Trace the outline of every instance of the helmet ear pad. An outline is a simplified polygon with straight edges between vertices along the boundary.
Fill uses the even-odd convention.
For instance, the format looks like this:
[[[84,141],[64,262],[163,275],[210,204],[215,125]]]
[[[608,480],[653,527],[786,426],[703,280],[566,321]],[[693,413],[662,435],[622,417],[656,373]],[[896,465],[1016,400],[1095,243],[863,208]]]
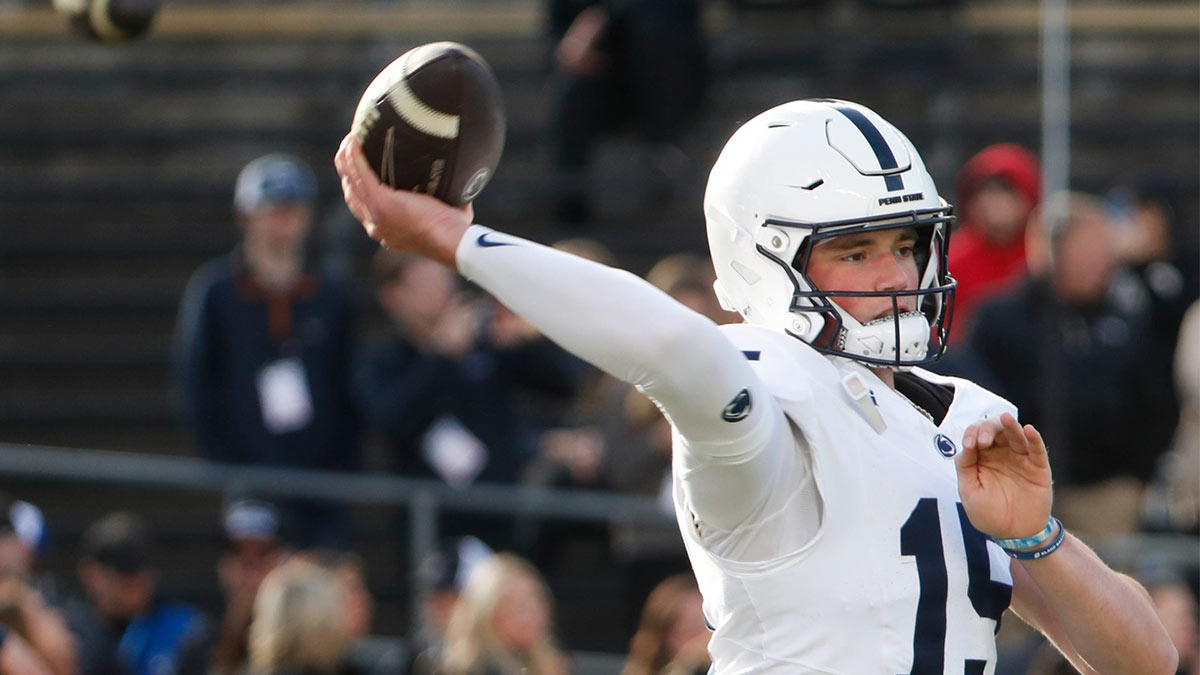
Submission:
[[[720,306],[724,310],[730,312],[739,312],[739,306],[731,300],[729,295],[719,279],[713,282],[714,292]]]
[[[809,323],[808,330],[809,337],[803,340],[815,346],[819,345],[832,349],[836,348],[843,328],[843,312],[834,302],[823,297],[806,300],[798,294],[793,300],[793,313],[802,316]],[[819,291],[807,276],[807,265],[813,246],[813,239],[807,235],[798,247],[796,253],[792,256],[790,266],[797,276],[797,290]],[[799,331],[795,332],[800,337]]]
[[[760,243],[756,245],[757,260],[769,263],[763,275],[772,288],[778,288],[778,298],[759,298],[758,304],[769,309],[770,313],[751,322],[775,328],[809,343],[825,330],[827,324],[840,325],[840,318],[828,301],[818,304],[801,301],[802,293],[811,290],[811,283],[786,261],[795,258],[797,249],[801,248],[807,240],[806,233],[795,232],[789,237],[784,232],[786,245],[777,246],[772,250]],[[758,240],[774,240],[783,228],[776,224],[768,223],[760,227],[757,236]],[[780,298],[787,298],[788,302],[780,302]]]

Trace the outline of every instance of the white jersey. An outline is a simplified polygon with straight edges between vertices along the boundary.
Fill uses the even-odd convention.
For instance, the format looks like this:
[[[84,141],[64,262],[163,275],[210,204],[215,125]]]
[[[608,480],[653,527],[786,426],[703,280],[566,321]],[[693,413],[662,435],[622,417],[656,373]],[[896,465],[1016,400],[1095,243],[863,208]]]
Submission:
[[[887,430],[877,433],[843,388],[839,360],[822,356],[796,339],[761,328],[741,325],[724,327],[724,332],[743,353],[792,426],[794,442],[767,445],[762,452],[788,452],[794,456],[770,460],[777,471],[759,508],[735,528],[715,528],[711,535],[688,500],[689,470],[676,470],[674,492],[679,522],[714,634],[709,647],[716,675],[748,673],[981,674],[994,672],[997,620],[1008,605],[1012,582],[1007,555],[969,524],[959,502],[953,457],[966,427],[988,415],[1014,411],[1010,403],[966,381],[915,371],[923,379],[955,385],[955,399],[938,427],[906,399],[872,376],[865,378]],[[787,513],[788,509],[807,508],[789,495],[812,473],[819,496],[820,525],[812,540],[790,544],[769,559],[731,559],[722,552],[770,549],[771,542],[789,538],[784,528],[805,515]],[[676,469],[686,462],[689,441],[677,435]]]
[[[795,338],[750,326],[718,327],[632,275],[479,226],[471,226],[455,254],[459,270],[565,348],[641,390],[658,404],[674,427],[673,492],[682,533],[704,597],[705,616],[715,630],[710,646],[716,674],[796,673],[982,675],[995,669],[994,629],[1012,591],[1008,557],[969,525],[959,505],[953,457],[966,426],[989,415],[1014,411],[1009,403],[969,383],[914,370],[924,379],[955,385],[953,402],[939,427],[866,369],[856,366],[872,395],[860,409],[842,387],[842,368]],[[862,411],[879,415],[874,428]]]

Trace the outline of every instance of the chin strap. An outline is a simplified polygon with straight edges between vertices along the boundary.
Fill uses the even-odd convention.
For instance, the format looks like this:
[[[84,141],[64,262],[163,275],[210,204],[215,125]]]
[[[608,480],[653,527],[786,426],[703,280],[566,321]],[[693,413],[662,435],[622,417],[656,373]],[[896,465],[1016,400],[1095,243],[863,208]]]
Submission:
[[[884,360],[893,360],[897,359],[896,329],[898,321],[900,342],[899,356],[901,362],[915,362],[925,358],[928,349],[930,326],[924,314],[914,311],[895,316],[888,316],[862,324],[838,307],[838,311],[842,315],[843,325],[837,348],[850,358],[861,357]]]

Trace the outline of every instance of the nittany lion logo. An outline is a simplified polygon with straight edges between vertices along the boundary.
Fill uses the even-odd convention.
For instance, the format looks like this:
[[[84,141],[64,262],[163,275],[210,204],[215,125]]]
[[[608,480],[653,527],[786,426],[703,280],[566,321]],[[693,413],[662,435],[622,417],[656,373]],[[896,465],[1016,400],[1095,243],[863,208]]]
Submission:
[[[941,455],[948,458],[952,457],[956,454],[957,450],[955,443],[946,435],[940,433],[935,436],[934,441],[935,446]]]
[[[463,201],[471,201],[479,194],[486,185],[490,176],[490,171],[486,168],[481,168],[467,181],[462,194]]]
[[[731,423],[740,421],[748,416],[751,410],[752,404],[751,396],[748,390],[744,388],[738,393],[724,409],[722,413],[722,419]]]

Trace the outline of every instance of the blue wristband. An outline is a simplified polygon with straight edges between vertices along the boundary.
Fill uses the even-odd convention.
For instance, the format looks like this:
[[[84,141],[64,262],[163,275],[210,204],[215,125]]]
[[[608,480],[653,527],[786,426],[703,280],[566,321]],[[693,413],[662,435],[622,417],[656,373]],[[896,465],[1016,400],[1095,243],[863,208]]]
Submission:
[[[1005,549],[1028,549],[1042,544],[1051,538],[1054,530],[1054,524],[1058,520],[1051,515],[1043,531],[1029,537],[1009,539],[992,539],[996,544]]]
[[[1039,549],[1022,551],[1005,549],[1005,552],[1012,558],[1019,560],[1036,560],[1049,555],[1058,549],[1064,543],[1066,533],[1060,522],[1058,536],[1051,543],[1044,547]]]

